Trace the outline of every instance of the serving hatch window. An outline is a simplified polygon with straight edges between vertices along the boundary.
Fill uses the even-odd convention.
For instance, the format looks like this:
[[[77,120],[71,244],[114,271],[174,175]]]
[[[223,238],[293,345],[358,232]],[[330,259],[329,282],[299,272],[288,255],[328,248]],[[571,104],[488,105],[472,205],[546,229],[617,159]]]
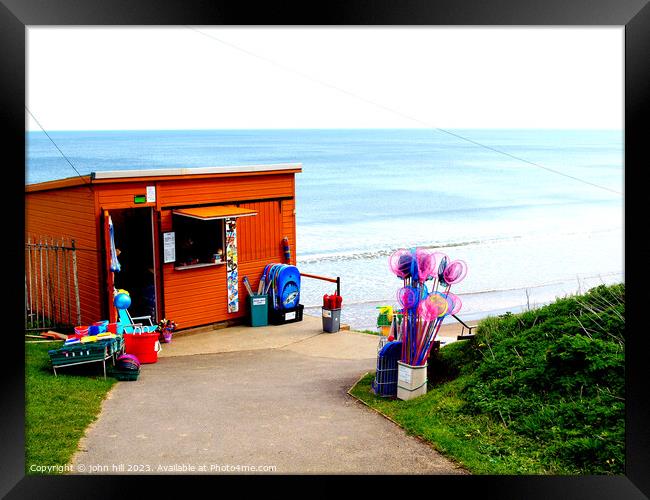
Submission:
[[[224,249],[224,219],[206,220],[199,219],[173,214],[173,226],[175,234],[176,258],[176,266],[186,266],[222,262]]]
[[[225,247],[225,219],[257,215],[255,210],[230,205],[226,206],[196,207],[174,210],[172,220],[175,237],[176,267],[216,264],[224,261]]]

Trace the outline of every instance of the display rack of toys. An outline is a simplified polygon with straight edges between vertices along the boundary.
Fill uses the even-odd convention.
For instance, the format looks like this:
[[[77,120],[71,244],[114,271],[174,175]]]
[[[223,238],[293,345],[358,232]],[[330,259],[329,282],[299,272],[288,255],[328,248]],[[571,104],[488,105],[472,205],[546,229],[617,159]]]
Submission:
[[[467,264],[461,260],[452,260],[443,252],[431,252],[423,248],[397,249],[389,258],[389,266],[392,272],[403,281],[403,285],[397,292],[397,299],[400,309],[393,312],[389,332],[402,345],[398,368],[397,398],[402,399],[410,399],[426,393],[426,368],[428,359],[443,321],[445,317],[456,314],[462,307],[461,299],[450,291],[451,287],[464,279],[467,272]]]
[[[112,325],[109,331],[110,324],[106,319],[87,326],[79,326],[74,329],[75,333],[67,337],[63,346],[58,349],[48,351],[54,374],[57,377],[57,369],[82,364],[98,362],[102,362],[104,378],[106,378],[106,361],[110,359],[114,365],[116,357],[124,352],[124,341],[122,335],[115,333],[116,329]]]

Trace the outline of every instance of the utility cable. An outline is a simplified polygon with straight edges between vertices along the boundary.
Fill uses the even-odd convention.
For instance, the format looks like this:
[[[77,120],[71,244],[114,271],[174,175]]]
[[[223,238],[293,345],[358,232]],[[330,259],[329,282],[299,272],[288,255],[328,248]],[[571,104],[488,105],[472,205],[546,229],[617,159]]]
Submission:
[[[391,113],[424,126],[449,135],[472,144],[525,163],[570,179],[622,196],[622,192],[592,182],[557,170],[517,156],[507,152],[471,139],[449,130],[438,127],[422,120],[404,113],[398,110],[359,95],[331,83],[320,80],[307,74],[268,58],[255,53],[209,34],[202,31],[191,26],[185,25],[185,27],[233,49],[269,63],[294,74],[325,87],[332,89],[356,99],[380,108]]]
[[[85,178],[81,175],[77,169],[60,148],[48,133],[42,126],[31,111],[30,111],[25,104],[25,107],[26,110],[45,134],[59,152],[76,173],[89,188],[92,192],[92,188],[89,182],[87,182]]]

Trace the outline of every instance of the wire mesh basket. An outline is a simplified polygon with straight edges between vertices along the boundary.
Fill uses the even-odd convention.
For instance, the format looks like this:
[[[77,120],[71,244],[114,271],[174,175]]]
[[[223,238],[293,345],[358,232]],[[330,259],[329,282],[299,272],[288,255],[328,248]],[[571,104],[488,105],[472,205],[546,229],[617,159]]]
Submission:
[[[395,397],[397,393],[398,367],[397,362],[400,359],[402,342],[392,341],[387,343],[378,351],[375,379],[372,384],[372,388],[375,394],[384,397]]]

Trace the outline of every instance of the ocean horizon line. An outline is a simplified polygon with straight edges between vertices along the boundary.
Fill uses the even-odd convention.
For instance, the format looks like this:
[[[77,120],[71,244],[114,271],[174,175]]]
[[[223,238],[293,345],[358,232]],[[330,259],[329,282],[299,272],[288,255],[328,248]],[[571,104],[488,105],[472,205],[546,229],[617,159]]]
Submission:
[[[449,130],[478,131],[582,131],[624,132],[623,128],[606,128],[596,127],[592,128],[554,127],[468,127],[464,126],[462,127],[359,127],[354,128],[346,127],[276,127],[266,128],[262,127],[242,128],[205,128],[153,129],[149,128],[131,129],[47,129],[47,133],[74,133],[97,132],[202,132],[217,131],[221,132],[226,131],[262,131],[266,132],[271,131],[349,131],[372,130],[391,131],[410,130],[435,131],[441,128]],[[25,133],[31,133],[46,134],[41,130],[30,130]]]

